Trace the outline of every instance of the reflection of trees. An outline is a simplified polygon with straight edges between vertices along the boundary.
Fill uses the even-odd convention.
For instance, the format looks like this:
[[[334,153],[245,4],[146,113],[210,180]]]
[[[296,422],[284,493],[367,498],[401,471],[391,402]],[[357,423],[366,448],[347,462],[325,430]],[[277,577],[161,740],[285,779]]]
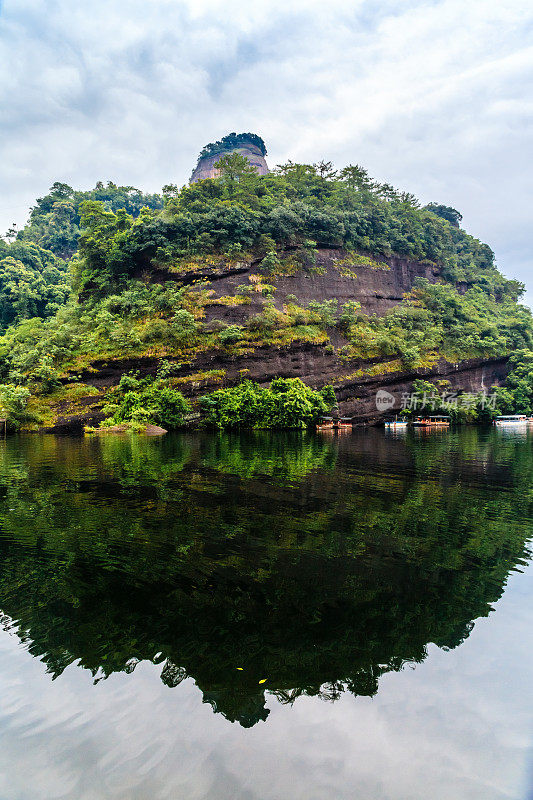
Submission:
[[[381,674],[425,659],[427,642],[454,648],[469,634],[474,618],[488,614],[512,567],[523,562],[532,502],[527,476],[531,474],[531,447],[518,441],[502,444],[493,434],[470,430],[464,438],[388,442],[375,431],[334,441],[304,436],[176,436],[157,442],[140,438],[76,440],[37,437],[5,444],[0,470],[0,603],[33,654],[41,656],[54,676],[75,660],[99,676],[118,671],[132,672],[139,659],[161,662],[161,679],[171,687],[191,675],[214,710],[247,726],[267,717],[265,688],[286,704],[307,693],[333,699],[346,690],[355,694],[374,695]]]

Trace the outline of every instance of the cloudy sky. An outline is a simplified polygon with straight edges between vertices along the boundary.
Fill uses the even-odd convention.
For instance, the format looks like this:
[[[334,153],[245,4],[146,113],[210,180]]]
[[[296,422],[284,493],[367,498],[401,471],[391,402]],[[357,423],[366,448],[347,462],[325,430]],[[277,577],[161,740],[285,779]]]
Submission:
[[[155,191],[168,182],[185,183],[201,146],[231,131],[255,131],[265,138],[271,166],[290,158],[303,161],[332,160],[339,166],[360,162],[373,176],[415,193],[423,202],[440,201],[462,210],[466,229],[492,245],[503,272],[528,283],[528,303],[533,301],[530,188],[533,178],[531,137],[533,126],[533,4],[528,0],[247,0],[0,0],[0,232],[14,222],[23,223],[32,201],[58,179],[78,188],[91,188],[99,178]]]

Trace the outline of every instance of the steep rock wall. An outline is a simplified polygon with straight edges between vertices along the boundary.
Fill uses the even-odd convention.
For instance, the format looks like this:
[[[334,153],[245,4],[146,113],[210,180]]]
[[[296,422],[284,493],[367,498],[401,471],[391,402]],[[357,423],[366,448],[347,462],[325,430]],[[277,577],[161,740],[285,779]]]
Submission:
[[[234,385],[240,382],[244,376],[265,386],[275,377],[298,377],[315,389],[329,383],[334,386],[341,415],[352,417],[356,423],[374,424],[400,410],[402,395],[411,391],[413,381],[420,377],[432,382],[444,380],[448,382],[450,391],[479,392],[504,383],[509,369],[507,357],[487,359],[471,359],[453,363],[441,360],[430,368],[407,371],[391,371],[387,360],[353,361],[348,365],[342,363],[334,353],[328,352],[324,346],[306,342],[283,348],[260,346],[252,353],[236,358],[220,351],[205,352],[193,362],[180,366],[176,374],[180,390],[188,397],[192,399],[222,387]],[[58,407],[57,423],[47,430],[57,432],[81,429],[84,424],[96,424],[104,418],[102,410],[105,389],[117,384],[123,374],[135,370],[142,376],[155,376],[160,362],[157,356],[106,361],[94,361],[90,369],[81,374],[81,381],[102,391],[102,396],[82,399],[76,410],[69,408],[68,404]],[[396,405],[385,413],[376,409],[376,394],[379,389],[385,389],[395,397]]]
[[[198,352],[192,360],[185,362],[169,354],[165,358],[176,363],[176,386],[187,396],[193,399],[223,386],[233,386],[245,377],[266,386],[275,377],[298,377],[315,389],[331,383],[335,388],[341,414],[352,417],[359,422],[374,423],[383,416],[376,408],[375,398],[378,389],[385,389],[395,396],[397,403],[387,414],[399,410],[402,393],[410,392],[414,379],[423,377],[430,381],[446,380],[450,389],[476,393],[504,383],[508,372],[508,359],[471,359],[454,364],[443,360],[426,369],[398,371],[398,362],[386,357],[345,360],[337,350],[348,343],[336,327],[327,331],[335,348],[311,342],[294,342],[288,346],[259,345],[245,354],[235,355],[223,348]],[[281,273],[271,279],[261,273],[260,259],[227,263],[219,261],[199,265],[198,269],[168,272],[163,269],[152,271],[149,279],[160,284],[170,280],[190,284],[200,281],[213,292],[202,321],[208,326],[222,322],[228,324],[243,324],[263,309],[261,293],[251,292],[244,304],[227,303],[243,285],[251,288],[258,275],[275,284],[274,302],[280,309],[292,294],[303,307],[313,300],[322,301],[336,299],[340,308],[346,301],[357,300],[367,314],[383,314],[401,301],[403,295],[411,290],[417,277],[436,282],[440,277],[439,266],[397,256],[375,258],[363,253],[350,253],[341,248],[318,248],[309,263],[301,265],[290,274],[283,274],[284,257],[299,259],[302,253],[287,251],[280,255],[282,263]],[[70,430],[102,420],[105,391],[118,383],[122,375],[134,370],[143,376],[156,374],[160,361],[157,356],[95,360],[80,377],[82,382],[101,391],[102,395],[84,399],[75,409],[66,404],[57,407],[57,422],[54,430]],[[74,375],[65,377],[65,383],[77,379]]]
[[[274,302],[280,309],[290,295],[294,295],[300,305],[307,305],[311,301],[338,300],[339,307],[351,300],[358,300],[364,313],[381,315],[402,301],[403,295],[412,289],[416,278],[425,278],[433,284],[439,280],[442,270],[436,265],[398,256],[380,256],[378,262],[363,254],[352,254],[341,248],[317,248],[315,262],[299,269],[293,275],[277,276],[271,280],[275,285]],[[214,291],[213,304],[207,307],[207,320],[219,318],[226,322],[241,323],[258,311],[257,303],[228,308],[217,304],[215,299],[235,294],[237,287],[244,285],[252,286],[254,276],[260,274],[260,260],[225,264],[195,271],[179,272],[152,271],[150,278],[153,282],[163,283],[168,280],[192,283],[200,280],[208,282],[208,287]],[[264,275],[266,282],[270,282],[269,277]],[[353,259],[362,263],[352,264]],[[286,252],[279,255],[283,258]]]
[[[401,302],[403,295],[411,290],[416,278],[425,278],[432,282],[436,282],[440,275],[440,270],[437,266],[395,256],[389,257],[380,257],[379,261],[369,265],[364,263],[346,267],[343,263],[350,260],[350,254],[342,249],[320,248],[317,253],[315,269],[301,270],[294,276],[278,279],[276,283],[277,289],[275,296],[277,304],[285,302],[287,295],[294,294],[300,303],[306,305],[313,300],[321,301],[336,298],[341,305],[353,299],[359,302],[363,311],[369,314],[382,314]]]

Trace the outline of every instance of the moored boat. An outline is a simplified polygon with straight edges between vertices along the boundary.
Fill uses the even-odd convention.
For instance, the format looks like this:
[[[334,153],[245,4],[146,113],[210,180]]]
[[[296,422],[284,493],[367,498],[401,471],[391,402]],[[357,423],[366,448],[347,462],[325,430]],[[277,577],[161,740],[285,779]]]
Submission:
[[[450,418],[446,416],[440,415],[436,415],[432,416],[424,417],[419,417],[415,419],[412,423],[414,427],[433,428],[445,428],[450,426]]]
[[[386,429],[398,430],[402,430],[408,427],[408,420],[395,420],[389,420],[385,421],[384,425]]]
[[[332,417],[323,417],[316,426],[316,431],[328,431],[334,429],[334,422]]]
[[[334,419],[331,417],[323,417],[316,426],[316,431],[335,432],[342,431],[344,432],[352,429],[352,421],[350,417],[345,417],[338,419]]]
[[[522,426],[527,424],[533,422],[532,418],[528,418],[526,414],[520,414],[516,415],[506,415],[498,416],[494,421],[495,426]]]

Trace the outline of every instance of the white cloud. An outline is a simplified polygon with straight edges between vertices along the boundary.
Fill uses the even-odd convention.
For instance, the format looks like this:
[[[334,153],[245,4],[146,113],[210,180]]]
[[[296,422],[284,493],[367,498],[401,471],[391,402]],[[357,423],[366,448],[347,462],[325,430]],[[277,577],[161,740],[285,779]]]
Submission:
[[[359,161],[375,176],[417,193],[423,201],[437,200],[454,205],[463,212],[468,230],[491,243],[506,274],[533,280],[528,262],[530,159],[533,53],[530,43],[533,9],[529,1],[447,0],[373,3],[369,0],[321,2],[317,0],[268,1],[218,0],[95,0],[90,4],[74,4],[66,0],[5,0],[0,17],[0,101],[5,144],[0,155],[0,229],[24,220],[27,207],[57,179],[85,188],[104,178],[155,190],[168,181],[186,182],[201,145],[232,130],[255,130],[266,139],[272,164],[290,157],[307,161],[331,158],[340,164]]]

